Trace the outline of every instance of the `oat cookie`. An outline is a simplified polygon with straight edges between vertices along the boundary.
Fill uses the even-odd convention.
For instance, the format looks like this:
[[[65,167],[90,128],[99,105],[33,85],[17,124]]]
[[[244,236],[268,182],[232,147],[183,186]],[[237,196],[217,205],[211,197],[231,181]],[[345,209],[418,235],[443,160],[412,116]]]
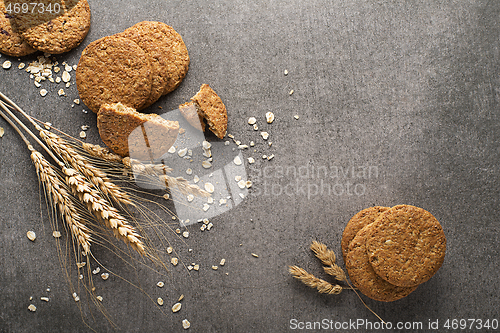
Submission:
[[[15,57],[24,56],[36,52],[36,50],[29,45],[23,38],[14,24],[13,17],[7,11],[3,0],[0,0],[0,53]]]
[[[97,113],[101,105],[105,103],[115,103],[120,102],[130,107],[140,110],[146,103],[150,95],[152,82],[151,66],[145,52],[134,42],[126,38],[115,36],[108,36],[95,41],[89,44],[82,53],[76,72],[76,80],[78,91],[82,100],[92,111]]]
[[[16,23],[21,31],[23,37],[27,43],[37,50],[52,54],[58,54],[67,52],[79,45],[88,33],[90,26],[91,13],[87,0],[80,0],[74,3],[67,0],[61,2],[60,12],[56,15],[56,13],[46,13],[34,15],[33,13],[21,14],[16,17]],[[48,3],[59,3],[53,0]],[[21,15],[28,15],[26,18]]]
[[[205,123],[202,116],[198,113],[197,108],[194,102],[187,102],[179,106],[179,109],[184,118],[187,120],[190,125],[199,130],[203,132],[205,131]]]
[[[346,260],[346,256],[350,242],[351,242],[359,231],[365,226],[374,222],[379,215],[383,212],[389,209],[390,207],[375,206],[368,208],[364,209],[359,212],[352,217],[347,224],[344,230],[342,238],[341,243],[342,254],[345,262]]]
[[[190,99],[195,103],[195,105],[200,116],[206,120],[210,130],[220,139],[225,137],[227,130],[227,111],[225,106],[221,99],[208,84],[203,84],[197,94]]]
[[[138,112],[133,108],[127,107],[120,103],[115,103],[111,104],[103,104],[98,113],[97,120],[97,124],[102,141],[114,152],[124,157],[129,156],[132,158],[147,161],[151,161],[166,153],[176,140],[179,130],[179,125],[177,121],[169,121],[156,114],[145,114]]]
[[[349,245],[345,263],[349,277],[353,285],[366,296],[378,301],[391,302],[405,297],[415,290],[417,287],[401,287],[390,284],[375,273],[368,259],[365,245],[368,234],[374,223],[365,226],[359,231]]]
[[[150,61],[152,66],[152,87],[151,94],[145,106],[148,107],[159,99],[163,94],[167,85],[177,86],[185,75],[187,71],[187,68],[175,66],[177,61],[185,60],[189,65],[189,58],[186,51],[186,58],[177,59],[173,51],[176,47],[177,40],[171,38],[176,34],[170,26],[160,22],[143,21],[138,23],[123,32],[115,35],[130,39],[138,44],[146,53],[150,57]],[[172,78],[183,76],[178,83],[173,83]]]
[[[416,286],[430,279],[441,266],[444,260],[446,247],[446,239],[441,225],[433,215],[424,209],[408,205],[399,205],[393,207],[382,214],[372,225],[367,235],[366,248],[370,263],[377,274],[385,280],[392,284],[403,287]]]

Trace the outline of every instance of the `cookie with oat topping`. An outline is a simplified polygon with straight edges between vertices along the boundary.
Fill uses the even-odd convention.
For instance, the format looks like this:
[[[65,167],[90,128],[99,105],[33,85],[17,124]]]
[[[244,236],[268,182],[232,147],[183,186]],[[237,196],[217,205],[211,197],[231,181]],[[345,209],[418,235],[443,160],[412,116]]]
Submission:
[[[146,53],[150,58],[153,74],[152,92],[146,106],[153,104],[158,98],[174,90],[183,80],[188,70],[190,60],[187,49],[181,37],[173,28],[162,22],[148,21],[142,21],[116,35],[127,38],[137,43]]]
[[[430,279],[441,266],[444,260],[446,248],[446,239],[442,227],[436,218],[429,212],[421,208],[409,205],[397,205],[382,213],[379,217],[371,226],[366,235],[366,249],[369,261],[376,274],[391,284],[403,287],[409,287],[416,286]]]
[[[416,286],[410,287],[402,287],[391,284],[380,277],[373,269],[370,263],[366,248],[367,238],[374,224],[372,223],[365,226],[360,230],[349,244],[347,253],[345,259],[346,268],[350,279],[353,285],[366,296],[378,301],[391,302],[407,296],[416,289]]]
[[[362,210],[356,214],[350,219],[345,228],[342,236],[341,245],[342,253],[345,263],[346,259],[346,256],[350,242],[351,242],[359,231],[365,226],[372,223],[379,217],[381,213],[389,209],[390,207],[373,206]]]
[[[225,137],[227,130],[227,111],[225,106],[221,99],[208,84],[202,84],[202,85],[196,95],[191,98],[195,105],[198,113],[200,117],[206,120],[210,130],[220,139]]]
[[[90,43],[83,51],[76,70],[76,84],[81,99],[93,112],[97,113],[102,104],[119,102],[138,110],[145,106],[150,96],[152,84],[152,72],[150,63],[145,51],[130,39],[116,36],[107,36]]]
[[[0,52],[9,56],[18,57],[27,55],[36,52],[36,49],[32,48],[24,39],[21,34],[18,30],[14,23],[13,18],[6,10],[4,0],[0,0]]]

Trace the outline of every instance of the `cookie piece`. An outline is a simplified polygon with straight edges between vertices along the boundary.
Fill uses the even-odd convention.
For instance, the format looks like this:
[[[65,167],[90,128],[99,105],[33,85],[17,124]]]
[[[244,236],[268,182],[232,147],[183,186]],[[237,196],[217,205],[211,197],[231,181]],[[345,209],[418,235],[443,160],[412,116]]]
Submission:
[[[27,43],[37,50],[52,54],[59,54],[70,51],[81,43],[89,31],[91,16],[90,8],[87,0],[80,0],[74,4],[66,0],[62,5],[59,15],[52,17],[39,18],[44,16],[35,15],[30,22],[21,22],[20,16],[16,16],[16,23],[20,24],[20,29],[23,37]],[[25,15],[32,15],[30,13]]]
[[[15,57],[24,56],[36,52],[36,50],[29,45],[23,38],[16,27],[14,23],[13,18],[7,11],[3,0],[0,0],[0,53]]]
[[[179,130],[179,125],[177,121],[169,121],[156,114],[145,114],[138,112],[133,108],[127,107],[120,103],[114,103],[112,104],[103,104],[100,109],[97,116],[97,124],[102,141],[114,152],[122,157],[129,156],[135,159],[151,161],[163,155],[175,143]]]
[[[397,205],[381,214],[379,218],[374,222],[367,235],[366,248],[370,263],[377,274],[385,280],[392,284],[403,287],[416,286],[430,279],[441,266],[444,260],[446,247],[446,239],[441,225],[433,215],[424,209],[408,205]]]
[[[205,123],[202,116],[198,113],[196,105],[192,102],[187,102],[179,106],[179,109],[184,118],[187,120],[190,125],[199,130],[203,132],[205,131]]]
[[[375,206],[368,208],[362,210],[356,214],[350,219],[345,228],[342,236],[341,245],[342,253],[345,263],[346,259],[346,256],[350,242],[353,240],[356,235],[363,227],[372,223],[379,217],[381,213],[389,209],[390,207]]]
[[[210,130],[220,139],[224,138],[227,131],[227,111],[225,106],[221,99],[208,84],[202,84],[202,85],[196,95],[191,98],[195,105],[200,116],[206,120]]]
[[[126,38],[115,36],[107,36],[90,43],[83,51],[77,67],[76,76],[77,87],[81,100],[96,114],[102,104],[120,102],[139,111],[149,99],[152,83],[151,65],[145,52],[134,42]]]
[[[415,287],[401,287],[390,284],[375,273],[369,261],[366,249],[366,244],[367,236],[374,223],[365,226],[360,230],[349,244],[345,262],[347,271],[352,284],[360,291],[369,298],[379,301],[389,302],[397,300],[407,296],[417,288]]]

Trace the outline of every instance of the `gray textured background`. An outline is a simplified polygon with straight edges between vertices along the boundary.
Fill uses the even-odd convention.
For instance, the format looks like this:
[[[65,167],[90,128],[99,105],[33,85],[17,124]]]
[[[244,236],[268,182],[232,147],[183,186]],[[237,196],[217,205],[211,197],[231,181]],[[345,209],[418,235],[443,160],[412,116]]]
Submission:
[[[309,322],[326,319],[341,322],[360,319],[377,321],[350,290],[335,296],[320,295],[291,278],[286,266],[296,264],[323,278],[321,267],[307,247],[313,239],[325,242],[339,254],[341,234],[348,219],[358,211],[372,205],[388,206],[404,203],[423,207],[436,216],[443,226],[449,243],[444,265],[435,276],[402,301],[382,304],[365,298],[366,303],[387,322],[423,322],[470,318],[499,319],[498,241],[500,124],[499,3],[495,1],[263,1],[110,1],[90,0],[92,19],[91,31],[80,47],[56,59],[76,64],[83,48],[95,39],[119,32],[141,20],[158,20],[169,24],[181,34],[189,50],[191,66],[182,86],[150,108],[168,110],[189,99],[203,83],[209,83],[226,103],[229,116],[229,132],[245,143],[255,139],[257,153],[244,151],[245,157],[271,152],[276,158],[246,167],[254,186],[248,198],[235,208],[213,219],[214,229],[206,234],[193,227],[188,243],[193,252],[184,254],[185,262],[196,261],[204,268],[190,276],[179,268],[162,291],[155,286],[159,276],[147,270],[139,269],[141,284],[154,299],[161,295],[166,301],[164,316],[143,293],[117,279],[97,283],[108,311],[123,332],[182,332],[181,319],[189,318],[192,332],[291,332],[290,320]],[[4,120],[0,120],[6,134],[0,140],[0,332],[88,332],[61,271],[35,173],[22,142]],[[54,85],[49,95],[42,99],[27,74],[15,68],[20,61],[2,55],[0,63],[9,58],[15,65],[8,72],[0,68],[0,90],[32,114],[75,136],[83,124],[92,125],[86,141],[99,143],[94,114],[83,114],[84,105],[70,107],[77,94],[75,85],[68,89],[66,98],[56,97]],[[369,167],[377,171],[366,177],[355,177],[351,174],[328,180],[303,173],[298,179],[279,175],[279,167],[302,170],[325,167],[341,169]],[[272,148],[266,147],[246,122],[249,116],[258,116],[262,127],[271,133]],[[128,268],[102,250],[96,255],[125,276]],[[98,312],[89,320],[97,332],[113,331]],[[352,188],[349,193],[326,193],[320,181]],[[182,310],[174,315],[167,312],[180,294],[186,295]],[[267,110],[275,113],[276,119],[272,126],[261,122]],[[26,230],[36,230],[38,238],[34,244],[26,238]],[[228,259],[224,268],[214,271],[209,268],[223,258]],[[27,311],[30,295],[39,309],[34,313]],[[51,296],[47,304],[39,300],[39,296]]]

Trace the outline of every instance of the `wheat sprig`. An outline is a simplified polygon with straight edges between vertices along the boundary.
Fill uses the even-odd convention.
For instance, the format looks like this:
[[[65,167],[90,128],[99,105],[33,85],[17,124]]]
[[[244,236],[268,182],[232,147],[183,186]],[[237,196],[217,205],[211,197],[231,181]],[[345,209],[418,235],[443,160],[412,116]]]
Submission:
[[[331,250],[328,249],[326,245],[316,241],[313,241],[310,247],[310,249],[314,252],[316,256],[324,265],[331,266],[335,264],[336,258],[335,253]]]
[[[62,170],[66,177],[66,182],[74,195],[78,197],[87,207],[89,211],[95,215],[100,221],[104,222],[105,226],[111,229],[116,237],[122,240],[126,243],[132,246],[132,248],[141,254],[145,254],[145,248],[140,235],[136,233],[135,228],[129,224],[126,218],[121,215],[117,209],[110,205],[108,201],[100,195],[100,192],[96,190],[94,185],[86,180],[77,170],[65,167]]]
[[[46,160],[42,154],[37,151],[33,150],[31,154],[31,159],[35,167],[39,179],[43,184],[51,199],[57,207],[62,218],[68,226],[74,238],[83,250],[83,254],[86,255],[90,252],[90,248],[91,240],[90,231],[85,225],[85,221],[81,215],[79,214],[72,197],[68,192],[65,185],[61,180],[61,176],[56,172],[54,167]]]
[[[54,133],[48,131],[37,125],[36,126],[40,133],[40,137],[47,143],[47,145],[72,167],[77,170],[86,177],[105,195],[113,199],[115,202],[127,205],[134,205],[130,198],[129,194],[123,191],[115,184],[111,180],[104,171],[95,166],[87,160],[68,144],[67,141]]]
[[[305,270],[297,266],[289,266],[289,271],[295,278],[299,280],[306,285],[310,287],[318,290],[318,292],[326,294],[339,294],[343,290],[342,286],[338,285],[334,285],[324,280],[317,278],[313,275],[309,273]]]
[[[90,155],[112,163],[122,163],[122,157],[112,152],[108,149],[99,145],[83,142],[82,144],[82,148]]]

